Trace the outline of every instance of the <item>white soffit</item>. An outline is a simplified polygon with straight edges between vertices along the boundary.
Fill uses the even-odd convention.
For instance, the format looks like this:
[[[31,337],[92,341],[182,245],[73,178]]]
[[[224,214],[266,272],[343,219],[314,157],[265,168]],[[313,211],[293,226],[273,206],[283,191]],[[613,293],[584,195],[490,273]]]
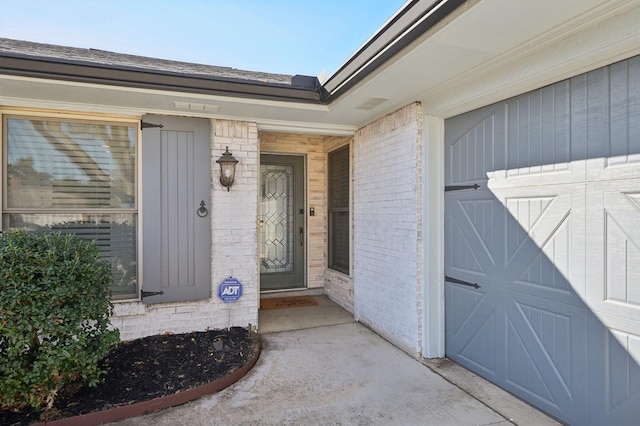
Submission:
[[[499,101],[612,63],[635,55],[640,54],[640,1],[609,1],[559,25],[553,26],[550,30],[501,53],[459,74],[425,90],[420,95],[426,113],[448,117]],[[565,1],[558,4],[566,7]],[[567,9],[568,13],[575,9]],[[564,11],[562,6],[559,13]]]
[[[427,33],[334,103],[331,113],[364,125],[380,116],[417,100],[423,101],[425,113],[445,118],[583,72],[629,56],[640,51],[640,19],[639,15],[640,0],[517,0],[483,0],[470,2],[453,12],[456,18],[431,34]],[[380,108],[374,108],[369,115],[358,107],[372,97],[389,98]]]

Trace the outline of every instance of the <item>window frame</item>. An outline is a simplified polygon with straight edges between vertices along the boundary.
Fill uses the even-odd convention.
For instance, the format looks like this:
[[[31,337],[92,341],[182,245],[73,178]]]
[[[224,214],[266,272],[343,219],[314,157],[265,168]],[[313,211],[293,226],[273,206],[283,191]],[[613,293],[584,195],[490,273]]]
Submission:
[[[49,111],[11,110],[0,110],[0,231],[8,227],[8,220],[4,216],[12,214],[60,214],[98,216],[112,216],[120,214],[131,215],[135,230],[135,290],[131,293],[127,293],[113,299],[114,302],[119,302],[139,300],[141,281],[140,252],[141,248],[140,240],[141,232],[140,216],[141,211],[139,186],[141,169],[141,132],[140,119],[136,118],[117,116],[101,116]],[[135,139],[133,146],[135,159],[134,160],[133,185],[134,207],[105,208],[67,207],[45,208],[34,208],[8,207],[8,164],[9,138],[7,121],[11,119],[67,123],[92,124],[110,126],[132,127]]]
[[[351,143],[349,143],[335,148],[327,152],[327,268],[350,276],[352,269],[352,198],[352,158]],[[346,207],[333,207],[331,204],[331,177],[332,173],[331,160],[331,156],[343,150],[346,151],[347,159],[348,163],[346,176],[348,188],[348,202]],[[348,240],[347,244],[348,264],[346,268],[336,265],[333,261],[333,249],[334,251],[333,236],[334,232],[333,225],[333,213],[339,213],[345,211],[348,215]]]

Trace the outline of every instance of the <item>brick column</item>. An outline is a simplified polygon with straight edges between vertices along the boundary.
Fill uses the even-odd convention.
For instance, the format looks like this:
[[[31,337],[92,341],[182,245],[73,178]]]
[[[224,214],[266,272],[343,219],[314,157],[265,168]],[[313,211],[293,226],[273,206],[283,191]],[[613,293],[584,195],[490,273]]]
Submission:
[[[226,312],[230,326],[246,326],[250,323],[255,326],[258,322],[259,292],[257,224],[258,145],[258,131],[255,123],[220,120],[212,120],[211,134],[212,206],[211,213],[212,227],[212,309]],[[234,183],[229,191],[219,183],[220,168],[216,161],[227,148],[238,161]],[[238,279],[243,285],[243,295],[238,302],[224,303],[217,296],[219,282],[231,276]]]

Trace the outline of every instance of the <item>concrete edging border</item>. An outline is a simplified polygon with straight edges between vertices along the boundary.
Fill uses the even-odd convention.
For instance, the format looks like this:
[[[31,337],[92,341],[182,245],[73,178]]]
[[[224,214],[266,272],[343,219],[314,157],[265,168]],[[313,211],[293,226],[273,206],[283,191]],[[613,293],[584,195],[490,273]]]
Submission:
[[[233,384],[246,375],[253,367],[256,363],[261,353],[261,341],[258,341],[256,354],[250,359],[239,369],[224,377],[208,383],[204,385],[174,394],[124,406],[115,407],[105,410],[47,422],[36,423],[35,426],[83,426],[96,425],[123,420],[132,417],[148,414],[152,412],[184,404],[209,394],[215,393]]]

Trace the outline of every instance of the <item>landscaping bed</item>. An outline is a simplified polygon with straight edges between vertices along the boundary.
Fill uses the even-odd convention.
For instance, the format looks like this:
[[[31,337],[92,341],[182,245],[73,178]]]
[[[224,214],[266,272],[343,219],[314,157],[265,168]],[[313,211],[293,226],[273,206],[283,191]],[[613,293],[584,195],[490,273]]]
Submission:
[[[94,388],[84,387],[71,397],[59,398],[52,409],[45,412],[32,412],[14,413],[0,410],[0,425],[23,425],[72,417],[130,405],[178,394],[223,378],[233,373],[257,357],[259,350],[259,340],[257,335],[240,326],[227,329],[181,334],[163,334],[121,343],[100,362],[107,373],[103,383]]]

